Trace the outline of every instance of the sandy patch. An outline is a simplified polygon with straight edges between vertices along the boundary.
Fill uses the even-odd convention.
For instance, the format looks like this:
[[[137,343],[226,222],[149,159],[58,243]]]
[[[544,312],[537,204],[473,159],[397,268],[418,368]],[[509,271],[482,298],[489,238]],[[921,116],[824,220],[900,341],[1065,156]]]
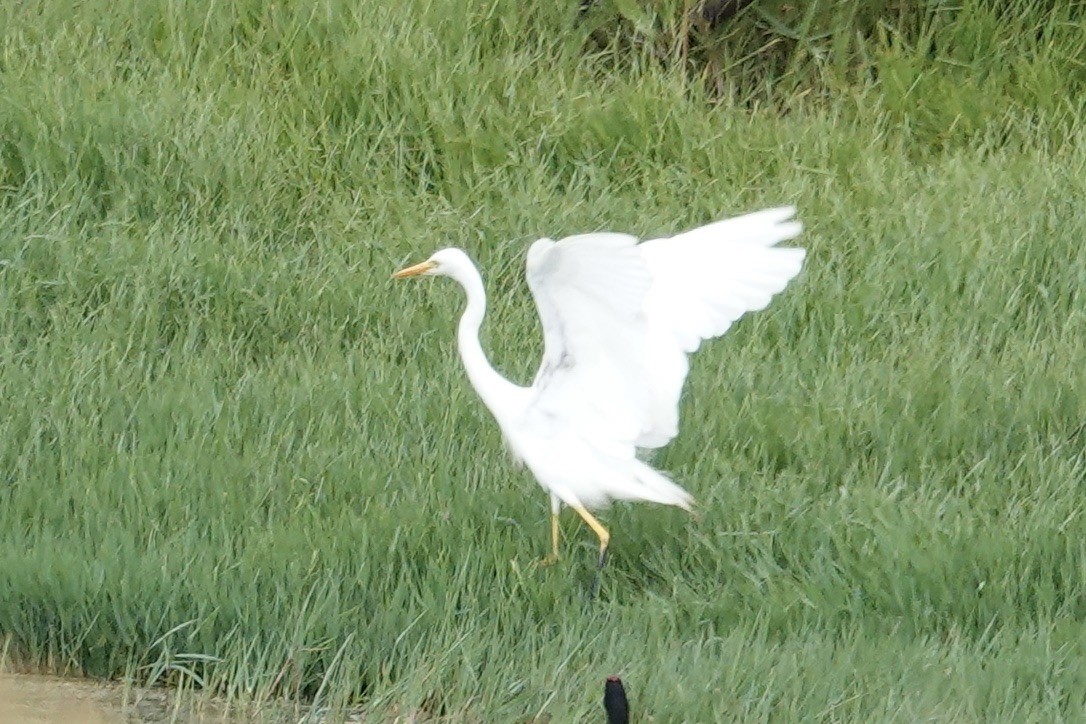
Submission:
[[[120,686],[78,679],[65,679],[47,676],[20,674],[0,674],[0,724],[94,724],[118,724],[132,721],[124,714],[123,701],[123,691]]]
[[[176,693],[166,689],[140,689],[113,682],[79,678],[67,678],[45,675],[17,673],[0,673],[0,724],[157,724],[170,721],[191,722],[218,722],[227,720],[213,707],[199,707],[198,712],[185,705],[177,706]]]

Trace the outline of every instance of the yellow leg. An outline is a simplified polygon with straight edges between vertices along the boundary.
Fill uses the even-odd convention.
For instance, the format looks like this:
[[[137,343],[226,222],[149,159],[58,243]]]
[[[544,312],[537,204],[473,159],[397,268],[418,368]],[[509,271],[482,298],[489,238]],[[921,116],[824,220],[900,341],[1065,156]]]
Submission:
[[[557,512],[552,512],[551,524],[552,542],[552,552],[540,561],[540,565],[547,566],[554,564],[559,560],[559,517]]]
[[[577,513],[599,537],[599,561],[596,568],[603,568],[607,560],[607,544],[610,543],[610,535],[601,523],[591,513],[580,506],[572,506]]]

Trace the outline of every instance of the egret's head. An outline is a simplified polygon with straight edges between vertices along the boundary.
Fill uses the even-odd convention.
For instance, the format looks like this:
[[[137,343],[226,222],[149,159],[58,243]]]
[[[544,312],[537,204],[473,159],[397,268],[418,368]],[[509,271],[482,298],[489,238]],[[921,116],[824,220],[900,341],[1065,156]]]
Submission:
[[[434,253],[428,260],[400,270],[393,274],[393,279],[399,279],[414,276],[424,275],[429,276],[447,276],[458,277],[458,271],[472,266],[469,258],[462,250],[454,248],[447,248]]]

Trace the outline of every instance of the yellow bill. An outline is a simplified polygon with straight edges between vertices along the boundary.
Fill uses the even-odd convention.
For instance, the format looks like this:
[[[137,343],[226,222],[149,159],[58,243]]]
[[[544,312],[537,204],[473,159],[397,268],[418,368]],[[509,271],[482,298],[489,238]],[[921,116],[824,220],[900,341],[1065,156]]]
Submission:
[[[392,276],[393,279],[400,279],[423,274],[429,271],[435,267],[436,263],[428,260],[412,266],[407,267],[396,272]]]

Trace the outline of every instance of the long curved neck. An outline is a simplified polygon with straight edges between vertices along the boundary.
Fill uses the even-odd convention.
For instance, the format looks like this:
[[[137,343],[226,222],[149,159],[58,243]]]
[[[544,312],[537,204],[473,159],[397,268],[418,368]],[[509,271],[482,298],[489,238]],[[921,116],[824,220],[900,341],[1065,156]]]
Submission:
[[[486,295],[481,276],[473,266],[462,270],[455,278],[464,288],[467,298],[467,305],[460,319],[458,329],[458,347],[462,361],[471,383],[488,408],[497,416],[512,402],[517,399],[517,395],[522,389],[503,377],[493,368],[480,344],[479,333],[486,309]]]

